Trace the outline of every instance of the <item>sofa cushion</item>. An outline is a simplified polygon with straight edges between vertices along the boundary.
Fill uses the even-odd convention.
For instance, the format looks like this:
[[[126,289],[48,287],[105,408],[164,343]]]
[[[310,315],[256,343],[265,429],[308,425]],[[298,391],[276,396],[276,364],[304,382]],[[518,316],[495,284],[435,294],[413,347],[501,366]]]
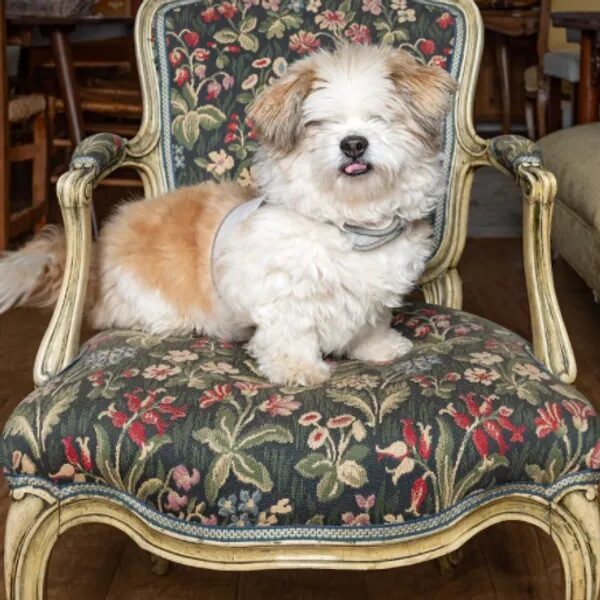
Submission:
[[[600,122],[587,125],[582,125],[555,132],[541,139],[537,143],[543,154],[545,166],[556,176],[558,187],[558,196],[562,202],[570,208],[598,232],[600,232],[600,169],[598,169],[598,156],[600,156]]]
[[[558,381],[534,357],[523,339],[495,324],[466,313],[424,304],[411,304],[396,313],[393,325],[416,343],[413,351],[403,359],[383,365],[346,360],[332,361],[333,375],[328,384],[314,388],[283,388],[269,384],[257,372],[255,363],[242,346],[207,338],[162,338],[131,331],[105,331],[88,342],[72,365],[20,403],[5,427],[2,443],[3,469],[13,487],[35,485],[62,499],[83,492],[111,497],[166,527],[201,535],[232,536],[225,529],[279,526],[303,536],[307,526],[428,526],[433,515],[446,519],[494,495],[518,491],[551,495],[568,484],[597,479],[600,466],[600,424],[592,406],[573,388]],[[318,535],[344,536],[326,528]]]

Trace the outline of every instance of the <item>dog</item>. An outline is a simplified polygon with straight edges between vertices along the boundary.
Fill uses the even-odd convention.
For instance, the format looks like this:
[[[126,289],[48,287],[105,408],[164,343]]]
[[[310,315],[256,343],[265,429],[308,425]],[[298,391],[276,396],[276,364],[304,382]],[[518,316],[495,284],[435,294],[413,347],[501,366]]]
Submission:
[[[416,284],[432,251],[432,230],[428,217],[444,194],[440,149],[443,122],[457,84],[442,68],[422,64],[405,51],[389,47],[348,45],[331,52],[321,51],[293,63],[285,74],[265,89],[252,104],[247,115],[254,122],[260,144],[253,169],[257,184],[255,192],[231,183],[203,183],[154,198],[125,203],[105,224],[94,247],[86,310],[92,327],[138,329],[161,335],[202,334],[245,342],[261,373],[273,383],[291,386],[316,386],[331,376],[326,354],[373,362],[393,361],[411,351],[411,342],[391,327],[391,311]],[[43,232],[22,249],[0,260],[0,312],[14,305],[51,305],[56,301],[66,258],[63,230],[54,227]]]

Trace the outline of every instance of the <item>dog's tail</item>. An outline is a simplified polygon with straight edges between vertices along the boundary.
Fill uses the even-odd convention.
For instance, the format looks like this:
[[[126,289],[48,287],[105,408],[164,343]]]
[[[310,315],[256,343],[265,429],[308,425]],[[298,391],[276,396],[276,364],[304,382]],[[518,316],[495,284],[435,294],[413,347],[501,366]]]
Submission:
[[[39,307],[51,306],[56,303],[65,270],[66,254],[66,244],[65,235],[62,227],[51,225],[46,227],[22,248],[16,251],[0,254],[0,314],[12,308],[18,306]]]

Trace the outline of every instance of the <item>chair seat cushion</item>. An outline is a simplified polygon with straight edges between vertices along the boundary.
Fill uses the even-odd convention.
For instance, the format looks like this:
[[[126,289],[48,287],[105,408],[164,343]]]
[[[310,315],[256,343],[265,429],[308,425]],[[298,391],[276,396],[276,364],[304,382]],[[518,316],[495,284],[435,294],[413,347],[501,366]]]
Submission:
[[[600,156],[600,123],[586,124],[555,132],[541,139],[537,143],[542,152],[545,166],[556,176],[558,188],[558,196],[562,202],[598,232],[600,232],[600,173],[598,169],[598,156]]]
[[[492,495],[522,491],[550,496],[566,486],[597,479],[600,466],[600,424],[593,408],[574,388],[561,383],[540,364],[520,337],[490,322],[466,313],[424,304],[410,304],[397,311],[393,325],[416,343],[413,351],[401,360],[383,365],[347,360],[332,361],[333,375],[328,384],[313,388],[285,388],[271,385],[257,373],[255,363],[242,346],[208,338],[162,338],[131,331],[105,331],[88,342],[72,365],[21,403],[7,422],[2,441],[2,464],[12,486],[36,485],[60,498],[85,493],[108,496],[168,528],[231,540],[239,539],[233,531],[249,529],[266,540],[265,526],[302,537],[310,524],[335,540],[354,535],[352,525],[389,527],[430,527],[432,518],[453,518]]]

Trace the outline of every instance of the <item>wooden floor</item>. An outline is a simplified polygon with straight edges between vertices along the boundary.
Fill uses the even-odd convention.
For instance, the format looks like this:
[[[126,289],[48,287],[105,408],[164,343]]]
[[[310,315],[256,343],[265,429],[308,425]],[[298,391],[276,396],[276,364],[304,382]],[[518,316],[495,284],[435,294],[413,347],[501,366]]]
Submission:
[[[291,571],[232,574],[196,570],[173,565],[168,574],[160,577],[151,573],[149,556],[117,531],[99,526],[73,529],[61,539],[52,556],[48,584],[48,599],[121,600],[151,599],[254,600],[273,598],[279,600],[321,599],[416,600],[495,600],[557,600],[563,597],[561,568],[558,553],[544,533],[522,524],[504,524],[487,530],[466,544],[462,561],[452,577],[442,576],[435,561],[401,569],[366,573]],[[518,240],[480,239],[469,241],[461,269],[465,285],[465,309],[496,321],[527,337],[529,330],[527,305]],[[600,409],[600,307],[594,304],[591,293],[567,265],[559,259],[555,271],[559,296],[578,359],[580,374],[577,385]],[[36,347],[47,319],[37,312],[22,310],[0,317],[0,421],[2,425],[13,407],[31,386],[31,369]],[[0,513],[3,525],[9,502],[5,485],[0,494]]]

